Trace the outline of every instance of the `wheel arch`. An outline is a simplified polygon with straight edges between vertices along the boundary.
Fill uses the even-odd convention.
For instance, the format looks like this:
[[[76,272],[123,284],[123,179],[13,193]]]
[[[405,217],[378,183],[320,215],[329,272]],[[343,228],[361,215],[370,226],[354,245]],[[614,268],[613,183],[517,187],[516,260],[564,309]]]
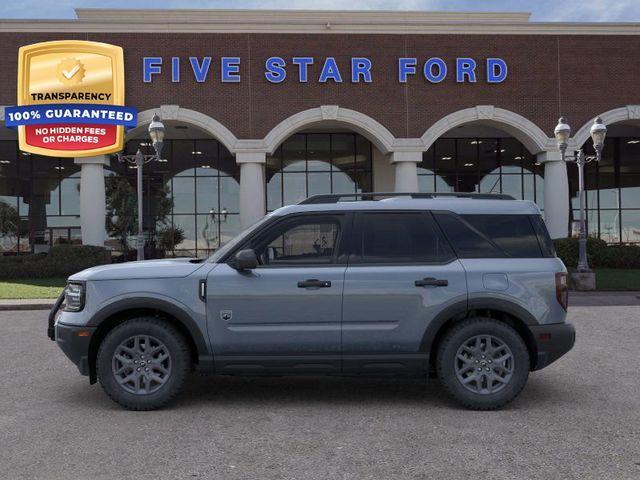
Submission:
[[[530,359],[531,370],[535,369],[537,358],[537,346],[529,325],[539,325],[534,317],[522,307],[512,302],[502,300],[489,299],[485,300],[475,300],[467,302],[460,302],[446,308],[430,322],[423,337],[420,351],[429,353],[429,363],[432,368],[435,364],[437,350],[446,333],[456,324],[468,318],[477,317],[491,318],[505,323],[513,328],[521,337],[527,347]]]
[[[132,318],[147,316],[161,319],[171,324],[184,336],[188,344],[193,363],[199,367],[206,367],[212,364],[210,352],[204,337],[199,327],[190,315],[179,307],[167,301],[151,298],[128,298],[113,303],[103,309],[91,319],[90,325],[96,327],[89,345],[88,358],[90,383],[96,383],[96,359],[98,350],[102,341],[111,330],[117,326]]]

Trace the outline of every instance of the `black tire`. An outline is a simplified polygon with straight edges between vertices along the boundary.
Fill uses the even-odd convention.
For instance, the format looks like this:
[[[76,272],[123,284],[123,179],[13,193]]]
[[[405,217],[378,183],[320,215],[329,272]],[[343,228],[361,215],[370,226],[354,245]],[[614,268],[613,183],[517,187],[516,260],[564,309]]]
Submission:
[[[168,322],[152,317],[141,317],[128,320],[111,330],[103,340],[98,351],[96,365],[97,377],[103,389],[111,399],[127,409],[141,411],[158,409],[166,405],[180,392],[191,369],[191,357],[188,345],[183,335]],[[149,388],[149,393],[132,393],[126,388],[134,388],[121,385],[118,381],[113,366],[115,361],[114,356],[121,345],[129,339],[138,336],[147,336],[162,343],[169,356],[170,366],[169,373],[165,375],[161,385],[156,384]],[[149,358],[135,361],[142,361],[148,361]]]
[[[493,410],[501,408],[517,397],[524,387],[528,378],[530,363],[528,350],[522,338],[511,326],[494,319],[477,317],[465,320],[453,326],[445,335],[437,350],[436,366],[438,377],[449,394],[466,408],[476,410]],[[475,339],[481,337],[480,346],[487,344],[485,336],[489,336],[507,346],[508,350],[502,350],[503,356],[509,349],[514,362],[502,364],[508,366],[509,374],[501,367],[497,367],[498,363],[487,365],[488,360],[475,353],[469,353],[468,349],[462,350],[462,355],[471,358],[462,362],[458,357],[459,349],[464,349],[463,345],[475,344]],[[476,366],[482,369],[490,367],[500,368],[499,373],[503,378],[500,382],[489,380],[470,366],[477,360],[481,363]],[[463,384],[464,379],[469,380],[469,387]],[[492,339],[491,346],[496,345]],[[490,391],[493,387],[498,391]]]

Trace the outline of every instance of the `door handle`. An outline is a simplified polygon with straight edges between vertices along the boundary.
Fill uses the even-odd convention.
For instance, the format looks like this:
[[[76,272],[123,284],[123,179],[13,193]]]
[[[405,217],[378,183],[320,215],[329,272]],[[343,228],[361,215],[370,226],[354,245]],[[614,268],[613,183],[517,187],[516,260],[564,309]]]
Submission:
[[[303,281],[299,281],[297,284],[298,288],[326,288],[331,287],[331,281],[323,281],[315,279],[310,279]]]
[[[435,286],[438,287],[448,286],[448,280],[444,279],[436,279],[432,277],[427,277],[429,278],[424,278],[420,280],[416,280],[413,284],[417,287]]]

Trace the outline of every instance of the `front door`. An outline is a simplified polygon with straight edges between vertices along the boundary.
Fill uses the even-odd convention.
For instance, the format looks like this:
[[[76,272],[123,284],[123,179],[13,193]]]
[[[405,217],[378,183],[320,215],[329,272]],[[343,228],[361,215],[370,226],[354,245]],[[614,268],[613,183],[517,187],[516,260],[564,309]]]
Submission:
[[[425,371],[428,356],[420,347],[425,331],[430,321],[445,308],[461,302],[466,307],[467,293],[465,271],[429,212],[402,212],[362,213],[356,216],[354,236],[354,248],[345,277],[345,288],[343,302],[343,368],[345,372],[406,372]]]
[[[340,368],[340,331],[342,296],[346,266],[338,261],[338,254],[343,233],[345,215],[305,214],[283,219],[270,226],[265,232],[241,248],[254,248],[259,260],[259,267],[248,271],[238,271],[227,264],[219,264],[210,273],[207,280],[207,305],[208,329],[218,372],[239,372],[338,372]]]

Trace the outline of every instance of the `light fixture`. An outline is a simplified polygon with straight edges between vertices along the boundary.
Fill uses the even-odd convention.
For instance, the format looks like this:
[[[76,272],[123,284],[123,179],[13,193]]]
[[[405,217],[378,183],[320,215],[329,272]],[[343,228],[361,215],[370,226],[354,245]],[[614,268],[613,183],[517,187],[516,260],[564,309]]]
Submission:
[[[607,129],[600,117],[596,117],[590,129],[590,133],[593,143],[594,149],[598,152],[602,152],[604,142],[606,135]]]
[[[209,169],[211,168],[210,165],[201,165],[201,168]]]
[[[200,155],[203,153],[200,151],[192,151],[192,153],[191,151],[192,155]]]
[[[156,151],[157,156],[160,157],[160,152],[162,149],[162,147],[166,130],[164,125],[157,114],[154,114],[151,122],[148,128],[148,132],[150,137],[152,141],[153,146]]]
[[[9,160],[0,160],[0,164],[8,164],[12,162]]]
[[[221,221],[225,222],[227,221],[228,211],[224,206],[221,211],[221,213],[223,220]]]
[[[634,139],[635,140],[631,140],[627,141],[627,144],[636,144],[640,143],[640,140]]]
[[[474,163],[465,163],[464,166],[466,167],[470,167],[474,166]]]
[[[524,158],[521,156],[518,156],[514,157],[514,160],[521,160]]]
[[[473,140],[469,143],[473,145],[477,144],[481,144],[482,142],[482,140]]]
[[[444,156],[446,157],[441,157],[442,160],[450,160],[453,158],[450,156]]]
[[[63,166],[55,166],[53,167],[57,170],[63,170],[66,168]]]
[[[501,149],[500,152],[503,153],[507,150],[505,149]]]
[[[557,125],[554,130],[554,133],[558,147],[561,152],[565,152],[567,148],[569,138],[571,133],[571,129],[565,117],[561,117],[559,120]]]

